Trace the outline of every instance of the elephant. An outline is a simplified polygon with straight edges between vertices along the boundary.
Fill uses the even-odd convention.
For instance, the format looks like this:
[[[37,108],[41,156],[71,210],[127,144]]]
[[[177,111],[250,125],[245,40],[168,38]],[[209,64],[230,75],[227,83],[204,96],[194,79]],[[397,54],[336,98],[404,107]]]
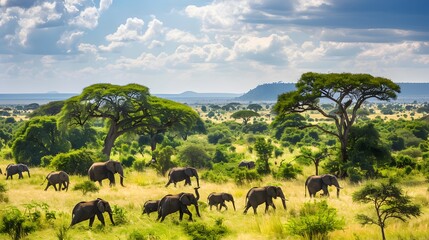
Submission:
[[[91,181],[98,181],[101,187],[102,185],[102,180],[107,178],[110,181],[109,186],[114,186],[115,184],[115,179],[114,174],[117,173],[120,175],[120,183],[122,187],[124,187],[123,182],[124,175],[123,172],[123,168],[120,162],[112,160],[108,160],[110,161],[102,162],[97,162],[92,164],[88,171],[88,175]]]
[[[76,224],[89,219],[89,227],[93,227],[92,226],[96,215],[104,227],[105,225],[103,214],[106,211],[109,215],[112,225],[115,225],[112,215],[112,210],[109,203],[101,198],[97,198],[96,200],[90,201],[82,201],[75,205],[72,212],[72,221],[70,227]]]
[[[146,214],[145,213],[149,216],[150,213],[155,212],[159,209],[158,208],[160,200],[149,200],[144,203],[143,210],[142,214]]]
[[[329,196],[328,186],[330,186],[334,185],[337,189],[337,197],[339,197],[340,189],[343,187],[340,187],[336,176],[329,174],[326,174],[318,176],[316,175],[309,176],[306,180],[305,184],[305,188],[307,188],[310,195],[310,197],[315,197],[315,195],[318,191],[323,190],[323,196]],[[306,190],[305,192],[305,198],[306,196]]]
[[[272,206],[275,211],[276,208],[273,202],[273,198],[275,199],[279,196],[282,201],[282,202],[284,209],[287,209],[286,204],[286,200],[282,190],[280,187],[272,186],[267,186],[263,187],[257,187],[251,188],[248,192],[246,196],[246,206],[244,212],[245,215],[250,207],[252,207],[254,211],[254,214],[256,214],[256,210],[258,206],[259,205],[265,202],[265,214],[268,210],[269,206]]]
[[[181,193],[174,195],[167,195],[163,197],[160,201],[158,211],[158,216],[157,220],[160,220],[160,222],[163,222],[166,216],[172,213],[179,211],[179,220],[181,221],[183,219],[183,215],[185,212],[189,216],[189,220],[192,221],[192,214],[186,206],[194,205],[196,210],[197,216],[201,218],[199,211],[198,205],[198,201],[200,196],[198,192],[198,188],[194,188],[196,196],[191,193]]]
[[[165,187],[167,187],[172,183],[174,183],[175,188],[177,182],[185,180],[185,184],[184,186],[188,185],[192,185],[191,184],[190,176],[191,177],[195,176],[197,182],[197,186],[199,189],[199,179],[198,174],[196,168],[190,167],[177,167],[171,169],[168,174],[169,180]]]
[[[56,192],[57,190],[56,183],[57,184],[59,184],[59,188],[58,190],[61,191],[62,185],[64,186],[62,190],[64,190],[68,191],[69,183],[69,176],[66,172],[62,171],[58,171],[56,172],[52,172],[47,175],[45,179],[41,185],[43,185],[46,180],[48,180],[48,182],[46,188],[43,190],[45,191],[52,185],[54,188]]]
[[[208,199],[208,205],[210,206],[210,210],[211,210],[213,205],[215,205],[217,210],[219,210],[220,211],[222,207],[225,207],[226,211],[228,209],[225,203],[225,201],[231,201],[235,212],[235,210],[236,210],[233,196],[231,194],[227,193],[216,193],[214,192],[210,194],[207,199]],[[220,205],[219,209],[218,206],[218,205]]]
[[[255,162],[253,161],[241,161],[238,166],[239,167],[248,167],[246,168],[251,169],[255,168]]]
[[[26,164],[22,164],[18,163],[20,164],[9,164],[6,168],[6,180],[10,177],[12,180],[14,174],[19,174],[19,179],[22,179],[23,177],[22,172],[26,171],[28,173],[28,177],[30,177],[30,173],[29,169]]]

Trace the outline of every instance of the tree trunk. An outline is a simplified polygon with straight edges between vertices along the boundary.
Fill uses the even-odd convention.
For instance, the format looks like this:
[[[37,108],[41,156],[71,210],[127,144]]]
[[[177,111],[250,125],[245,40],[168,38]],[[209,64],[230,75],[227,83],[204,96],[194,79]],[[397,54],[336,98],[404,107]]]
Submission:
[[[317,162],[315,165],[315,175],[318,176],[319,174],[319,165]]]
[[[151,136],[150,137],[151,150],[152,152],[156,150],[156,143],[157,145],[156,140],[156,134]]]
[[[104,141],[104,144],[102,152],[107,156],[107,159],[110,159],[111,150],[112,150],[115,141],[119,135],[117,131],[117,126],[114,124],[113,123],[110,127],[108,132]]]
[[[382,235],[382,240],[386,240],[384,229],[384,227],[382,226],[380,226],[381,231]]]

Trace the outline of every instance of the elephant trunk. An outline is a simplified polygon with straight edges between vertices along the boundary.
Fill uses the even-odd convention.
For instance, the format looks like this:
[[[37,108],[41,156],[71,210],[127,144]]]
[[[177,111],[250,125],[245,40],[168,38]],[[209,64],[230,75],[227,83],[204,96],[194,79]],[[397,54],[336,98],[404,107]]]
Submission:
[[[197,183],[197,187],[199,188],[199,178],[197,172],[195,172],[195,175]]]
[[[201,217],[199,211],[198,203],[196,203],[195,206],[196,212],[198,217]]]
[[[123,187],[125,187],[123,183],[124,176],[122,175],[120,175],[120,185]]]
[[[30,177],[30,172],[31,171],[27,170],[28,174],[29,179]]]
[[[196,196],[196,200],[198,201],[200,197],[199,192],[198,191],[199,187],[195,188],[194,188]]]
[[[234,210],[235,212],[236,210],[235,203],[233,199],[232,198],[232,203]]]
[[[110,220],[113,226],[114,225],[115,225],[113,218],[112,212],[108,212],[110,219]]]
[[[282,204],[285,210],[286,209],[287,209],[286,203],[286,199],[283,197],[282,199],[281,197]]]
[[[339,198],[340,190],[342,188],[337,188],[337,198]]]

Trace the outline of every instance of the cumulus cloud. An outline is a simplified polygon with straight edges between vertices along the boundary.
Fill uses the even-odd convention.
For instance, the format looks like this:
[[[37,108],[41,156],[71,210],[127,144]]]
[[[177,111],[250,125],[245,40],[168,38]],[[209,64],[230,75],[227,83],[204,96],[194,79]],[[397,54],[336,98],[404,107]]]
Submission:
[[[166,34],[166,40],[168,41],[172,41],[182,43],[205,43],[209,41],[209,40],[207,36],[205,36],[202,38],[198,38],[192,34],[188,32],[183,31],[176,28],[176,29],[169,30]]]
[[[71,18],[70,24],[73,25],[84,28],[93,29],[98,25],[99,12],[98,12],[97,8],[93,7],[89,7],[85,9],[84,9],[79,15],[72,19]]]
[[[113,50],[118,47],[123,46],[128,42],[142,42],[148,44],[151,48],[156,46],[161,41],[151,42],[149,41],[154,40],[160,37],[163,31],[163,23],[159,20],[154,17],[148,24],[147,28],[144,32],[144,20],[137,18],[128,18],[125,24],[121,24],[114,33],[106,36],[106,40],[110,42],[108,46],[100,46],[100,50],[109,51]]]
[[[102,12],[106,10],[111,6],[112,2],[112,0],[101,0],[100,2],[99,11]]]

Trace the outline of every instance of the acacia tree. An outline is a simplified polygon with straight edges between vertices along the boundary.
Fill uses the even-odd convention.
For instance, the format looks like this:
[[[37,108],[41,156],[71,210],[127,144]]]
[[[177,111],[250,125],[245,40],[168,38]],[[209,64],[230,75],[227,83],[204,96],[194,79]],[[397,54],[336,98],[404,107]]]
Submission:
[[[319,168],[320,162],[330,155],[327,148],[323,145],[321,148],[313,152],[310,148],[306,147],[302,147],[301,150],[301,154],[297,155],[294,159],[300,163],[302,163],[308,165],[312,163],[314,164],[315,168],[315,175],[319,175]]]
[[[388,183],[382,183],[378,185],[368,184],[358,191],[353,194],[353,202],[370,203],[375,208],[376,216],[375,218],[362,214],[358,214],[356,217],[363,225],[368,224],[374,224],[379,226],[382,234],[382,239],[386,240],[384,229],[386,220],[392,218],[398,219],[404,222],[413,216],[414,217],[420,216],[421,210],[419,205],[412,204],[409,196],[404,196],[401,189],[395,185],[393,179],[389,179]]]
[[[372,99],[387,101],[391,99],[396,99],[397,95],[400,91],[400,87],[388,79],[380,77],[374,77],[368,74],[334,73],[324,74],[308,72],[303,74],[296,84],[296,90],[279,95],[277,102],[273,108],[280,118],[283,114],[297,113],[301,113],[309,111],[317,111],[324,117],[332,120],[336,126],[334,131],[325,125],[317,124],[306,124],[300,128],[315,127],[326,133],[334,136],[339,140],[340,144],[341,161],[344,163],[348,161],[347,149],[350,130],[357,118],[357,112],[365,101]],[[323,108],[320,103],[322,100],[335,104],[335,110],[329,112]]]
[[[64,127],[68,125],[79,125],[83,126],[85,123],[94,119],[100,119],[107,120],[107,125],[108,129],[105,138],[102,152],[109,158],[113,146],[116,139],[124,133],[141,130],[155,125],[167,128],[174,126],[177,122],[182,120],[182,118],[170,118],[166,121],[163,115],[171,113],[168,109],[174,109],[174,112],[185,112],[190,115],[194,115],[193,120],[199,117],[197,113],[190,108],[182,104],[171,101],[165,101],[150,95],[147,87],[136,84],[130,84],[123,86],[103,83],[101,84],[95,84],[85,88],[81,94],[66,100],[63,108],[60,114],[60,124]],[[191,124],[188,120],[186,124]]]
[[[255,150],[257,154],[258,158],[256,162],[257,167],[257,171],[260,173],[267,174],[270,172],[269,162],[269,158],[271,158],[273,153],[274,147],[272,144],[270,138],[267,142],[263,137],[258,137],[255,142],[254,147]]]
[[[253,111],[249,110],[239,110],[241,111],[234,112],[231,116],[232,118],[237,119],[242,119],[243,121],[243,125],[247,125],[248,121],[253,117],[257,117],[260,116],[259,114]]]

